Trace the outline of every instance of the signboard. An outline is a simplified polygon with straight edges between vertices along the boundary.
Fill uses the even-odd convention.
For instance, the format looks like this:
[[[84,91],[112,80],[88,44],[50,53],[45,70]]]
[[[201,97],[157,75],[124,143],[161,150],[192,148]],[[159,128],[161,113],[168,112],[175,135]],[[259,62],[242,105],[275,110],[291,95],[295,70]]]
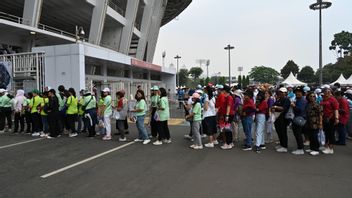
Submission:
[[[161,72],[161,66],[160,66],[150,63],[135,59],[131,59],[131,65],[134,66],[145,69],[157,71]]]

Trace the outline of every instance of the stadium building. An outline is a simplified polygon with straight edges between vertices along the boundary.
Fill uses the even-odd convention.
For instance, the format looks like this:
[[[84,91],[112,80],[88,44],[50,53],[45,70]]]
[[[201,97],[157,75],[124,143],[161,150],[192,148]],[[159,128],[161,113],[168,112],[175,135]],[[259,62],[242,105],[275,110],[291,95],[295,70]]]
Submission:
[[[158,85],[174,91],[176,79],[175,68],[164,67],[152,64],[160,28],[175,18],[190,4],[192,0],[0,0],[0,67],[2,67],[0,77],[3,84],[7,84],[3,79],[11,79],[7,85],[13,89],[23,88],[27,91],[33,88],[43,89],[46,85],[57,89],[58,85],[62,84],[66,87],[72,87],[77,90],[96,87],[98,91],[104,87],[110,87],[113,91],[124,89],[129,93],[134,93],[138,84],[148,92],[151,86]]]

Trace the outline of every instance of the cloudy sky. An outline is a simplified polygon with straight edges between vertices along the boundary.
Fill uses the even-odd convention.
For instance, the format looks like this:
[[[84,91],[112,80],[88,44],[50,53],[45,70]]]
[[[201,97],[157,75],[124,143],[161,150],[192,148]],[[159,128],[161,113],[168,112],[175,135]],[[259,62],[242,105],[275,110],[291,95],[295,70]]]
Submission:
[[[157,47],[154,58],[154,63],[162,65],[162,52],[166,51],[165,65],[176,64],[174,57],[178,54],[182,57],[180,61],[180,67],[184,66],[189,68],[197,65],[196,59],[210,59],[209,75],[219,72],[223,75],[228,76],[228,55],[224,48],[227,44],[235,45],[235,50],[231,51],[231,75],[238,75],[237,67],[244,67],[243,75],[250,71],[252,67],[262,65],[271,67],[279,71],[285,65],[288,60],[294,60],[301,68],[307,65],[311,66],[316,70],[318,66],[318,11],[312,11],[308,7],[317,0],[248,0],[244,1],[236,0],[193,0],[190,6],[174,20],[162,27],[159,36]],[[332,7],[323,11],[323,64],[335,62],[337,55],[328,49],[334,34],[343,30],[352,32],[352,0],[334,0]]]

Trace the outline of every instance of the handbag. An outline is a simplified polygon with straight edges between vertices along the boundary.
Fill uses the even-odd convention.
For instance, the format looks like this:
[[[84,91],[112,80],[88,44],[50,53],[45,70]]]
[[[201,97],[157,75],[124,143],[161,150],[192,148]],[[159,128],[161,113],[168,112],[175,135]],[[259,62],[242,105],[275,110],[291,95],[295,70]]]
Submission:
[[[160,117],[157,111],[156,111],[153,116],[153,119],[156,121],[160,121]]]
[[[285,119],[292,120],[293,120],[295,116],[294,113],[293,109],[291,106],[288,111],[285,115]]]
[[[113,113],[112,117],[116,120],[119,120],[121,116],[120,117],[120,112],[116,110],[114,110]]]
[[[323,130],[321,128],[318,133],[318,141],[321,146],[324,146],[325,144],[325,134]]]
[[[293,120],[293,123],[298,126],[302,127],[306,124],[306,120],[301,116],[295,116]]]

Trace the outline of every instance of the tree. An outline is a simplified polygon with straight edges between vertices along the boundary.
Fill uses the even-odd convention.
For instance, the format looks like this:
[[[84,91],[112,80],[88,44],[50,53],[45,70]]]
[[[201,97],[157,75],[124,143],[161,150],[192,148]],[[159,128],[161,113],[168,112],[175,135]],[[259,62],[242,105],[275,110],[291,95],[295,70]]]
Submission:
[[[225,85],[226,81],[226,77],[222,76],[220,77],[219,78],[219,83],[217,84],[220,84]]]
[[[299,72],[297,76],[298,80],[300,80],[307,83],[312,83],[316,82],[317,79],[315,77],[315,73],[312,67],[308,66],[306,66],[302,68],[300,72]]]
[[[281,75],[274,69],[269,67],[261,66],[255,66],[254,69],[253,67],[249,73],[249,77],[254,80],[253,81],[261,83],[269,83],[274,84],[276,81],[277,76]]]
[[[188,79],[189,73],[187,69],[180,69],[178,74],[179,76],[179,80],[180,86],[182,86],[187,85],[189,78]]]
[[[337,53],[338,57],[343,57],[349,54],[350,53],[352,53],[352,33],[346,32],[347,31],[342,31],[342,32],[335,34],[334,35],[334,40],[331,41],[331,46],[328,48],[331,50],[335,50]]]
[[[338,78],[340,74],[342,74],[347,78],[349,78],[352,74],[352,56],[345,56],[345,57],[338,59],[336,63],[332,64],[333,63],[328,64],[323,67],[323,82],[328,84],[333,82]],[[318,71],[316,73],[316,79],[318,79],[320,72],[319,68]]]
[[[202,68],[198,67],[192,67],[189,71],[188,73],[194,78],[194,80],[198,79],[199,77],[203,72]]]
[[[246,77],[246,82],[247,86],[250,85],[250,78],[248,74]]]
[[[295,75],[299,72],[299,68],[297,64],[292,60],[289,60],[286,64],[281,70],[281,75],[285,80],[288,77],[291,72],[292,72],[294,76]]]
[[[238,84],[241,88],[242,84],[242,80],[241,75],[238,75]]]

